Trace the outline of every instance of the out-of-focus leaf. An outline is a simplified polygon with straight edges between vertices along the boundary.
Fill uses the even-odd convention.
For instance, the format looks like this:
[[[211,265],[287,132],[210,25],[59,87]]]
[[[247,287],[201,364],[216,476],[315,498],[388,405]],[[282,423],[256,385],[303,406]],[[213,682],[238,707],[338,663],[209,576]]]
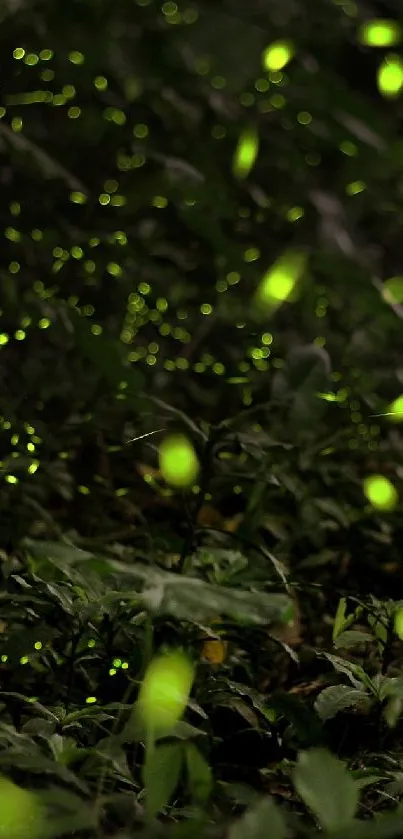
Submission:
[[[198,580],[187,578],[179,581],[171,580],[164,585],[161,599],[157,606],[157,611],[161,614],[171,615],[183,620],[196,621],[210,621],[218,613],[244,624],[268,624],[286,621],[292,613],[292,602],[286,595],[247,591],[209,585]],[[157,583],[157,588],[153,587],[143,592],[143,599],[151,605],[157,602],[156,598],[160,589]]]
[[[287,826],[281,811],[276,805],[272,799],[268,798],[260,801],[253,806],[249,811],[230,828],[229,833],[229,839],[267,839],[268,835],[272,839],[285,839],[287,832]]]
[[[90,804],[75,794],[68,790],[55,787],[50,787],[52,788],[40,790],[38,796],[45,806],[49,808],[49,812],[52,814],[49,818],[49,834],[52,839],[56,839],[60,836],[73,835],[81,831],[96,831],[98,823],[97,812],[95,806]]]
[[[322,749],[312,749],[299,754],[297,764],[292,776],[297,791],[304,802],[317,818],[322,828],[326,831],[333,832],[349,826],[356,813],[358,802],[358,786],[342,762],[329,752]]]
[[[167,806],[172,797],[178,784],[183,760],[182,745],[174,742],[156,745],[146,756],[143,768],[143,779],[146,790],[146,807],[149,818],[153,818]]]
[[[189,790],[194,800],[200,803],[205,803],[210,794],[212,787],[212,772],[209,765],[197,747],[192,743],[187,743],[185,751],[186,757]]]
[[[32,748],[23,752],[22,748],[12,747],[0,753],[0,766],[5,767],[10,770],[16,769],[41,775],[41,774],[56,777],[65,783],[78,789],[86,795],[89,794],[89,786],[73,772],[66,767],[47,757],[38,749]]]

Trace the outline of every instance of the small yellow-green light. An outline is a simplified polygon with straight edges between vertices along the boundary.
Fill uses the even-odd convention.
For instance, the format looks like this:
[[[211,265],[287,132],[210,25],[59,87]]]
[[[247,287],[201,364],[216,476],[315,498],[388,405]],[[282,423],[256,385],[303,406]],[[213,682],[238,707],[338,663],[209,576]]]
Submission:
[[[377,77],[377,83],[380,93],[386,98],[392,98],[396,97],[401,93],[403,86],[403,61],[398,55],[387,55],[379,67]]]
[[[194,668],[192,663],[186,655],[178,650],[157,657],[150,663],[143,680],[138,697],[137,708],[141,722],[148,732],[153,732],[156,736],[169,733],[182,717],[187,705],[194,678]]]
[[[0,780],[0,839],[42,839],[46,834],[46,826],[44,809],[35,794],[18,786],[3,776]]]
[[[161,474],[166,482],[174,487],[183,489],[192,486],[196,480],[199,473],[199,462],[193,446],[189,439],[185,435],[177,434],[168,437],[162,441],[159,450],[159,466]]]
[[[390,480],[381,475],[373,475],[364,480],[363,489],[365,495],[373,507],[381,511],[389,511],[394,510],[398,502],[398,494],[396,489]]]
[[[281,71],[289,62],[293,58],[294,52],[293,45],[288,41],[276,41],[269,45],[263,52],[262,59],[263,67],[268,71],[272,72]]]
[[[401,41],[401,28],[397,22],[385,19],[375,19],[362,25],[358,32],[358,39],[363,45],[373,47],[390,47],[395,46]]]
[[[233,163],[233,171],[236,178],[242,179],[248,176],[255,163],[259,149],[259,138],[255,128],[250,128],[241,134],[235,153]]]

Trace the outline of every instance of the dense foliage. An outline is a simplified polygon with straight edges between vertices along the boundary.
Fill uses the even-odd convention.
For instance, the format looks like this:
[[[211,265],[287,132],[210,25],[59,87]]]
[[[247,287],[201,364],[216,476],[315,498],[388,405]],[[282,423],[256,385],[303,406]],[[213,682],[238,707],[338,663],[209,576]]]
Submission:
[[[403,169],[403,16],[398,4],[381,2],[365,8],[351,0],[306,5],[298,0],[195,2],[71,0],[63,4],[9,0],[1,8],[2,87],[0,109],[1,249],[0,720],[0,839],[83,836],[128,839],[132,836],[255,839],[326,835],[335,839],[403,837],[402,660],[403,617],[402,506],[403,279],[400,265]]]

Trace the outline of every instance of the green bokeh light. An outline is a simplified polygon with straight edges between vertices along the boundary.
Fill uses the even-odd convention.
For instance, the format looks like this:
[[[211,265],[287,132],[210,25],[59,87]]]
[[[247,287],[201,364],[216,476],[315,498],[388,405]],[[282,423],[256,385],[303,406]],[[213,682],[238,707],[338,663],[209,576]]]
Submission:
[[[262,59],[264,68],[268,71],[280,71],[287,65],[294,55],[293,45],[287,41],[277,41],[268,46],[263,53]]]
[[[240,136],[234,157],[233,166],[233,171],[235,176],[240,179],[247,177],[255,163],[258,154],[259,146],[259,138],[255,128],[250,128]]]
[[[188,438],[183,435],[174,435],[165,439],[161,444],[159,450],[159,463],[160,471],[165,481],[175,487],[180,488],[186,488],[192,486],[198,476],[199,470],[199,463],[196,454],[192,445]]]
[[[192,663],[182,652],[170,652],[155,658],[149,666],[140,689],[137,708],[142,722],[148,731],[152,731],[156,733],[168,733],[182,716],[186,708],[194,677],[194,668]]]
[[[366,46],[377,47],[388,47],[395,46],[401,41],[401,29],[398,23],[394,21],[385,19],[375,19],[362,25],[359,30],[358,34],[358,38],[361,43]]]
[[[297,252],[288,252],[282,256],[264,276],[257,290],[255,297],[255,303],[258,307],[274,309],[283,303],[287,301],[295,299],[295,295],[296,287],[303,274],[306,264],[306,259],[305,254]]]
[[[390,480],[381,475],[373,475],[365,479],[363,486],[364,493],[372,506],[382,511],[389,511],[394,510],[398,502],[398,494],[394,486]]]
[[[387,415],[390,422],[396,423],[403,422],[403,395],[400,395],[389,405]]]
[[[47,834],[45,830],[45,820],[44,811],[35,794],[18,786],[6,778],[0,778],[0,839],[40,839]]]
[[[395,613],[394,622],[394,628],[396,633],[400,640],[403,640],[403,608],[399,608]]]
[[[403,61],[398,55],[389,55],[385,57],[378,70],[377,81],[379,92],[386,98],[393,98],[399,95],[403,87]]]

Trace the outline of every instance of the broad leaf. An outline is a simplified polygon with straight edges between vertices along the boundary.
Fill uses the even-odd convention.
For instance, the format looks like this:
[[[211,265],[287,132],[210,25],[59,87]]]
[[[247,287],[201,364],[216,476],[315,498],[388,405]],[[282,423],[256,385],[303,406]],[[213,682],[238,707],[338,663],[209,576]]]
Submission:
[[[349,825],[354,817],[358,803],[358,787],[343,763],[328,751],[321,749],[314,749],[300,753],[293,775],[294,784],[297,792],[306,805],[313,813],[318,820],[323,830],[330,831],[340,830]]]
[[[96,807],[87,803],[77,795],[65,789],[53,787],[52,788],[38,791],[38,796],[44,806],[48,809],[50,814],[43,839],[54,839],[58,837],[75,835],[82,831],[96,832],[98,826]]]
[[[154,613],[197,623],[210,622],[219,614],[231,618],[240,623],[258,625],[292,621],[294,608],[292,599],[285,594],[271,593],[213,585],[195,577],[184,576],[140,563],[128,564],[104,557],[100,557],[71,545],[33,540],[27,540],[27,545],[31,554],[39,559],[45,557],[71,579],[74,575],[74,567],[83,566],[86,570],[97,573],[103,577],[116,576],[123,580],[134,579],[142,592],[141,597],[145,606]],[[135,599],[137,592],[126,593],[121,591],[106,596],[104,603],[109,599]]]
[[[334,645],[335,649],[350,649],[364,644],[373,642],[373,636],[367,632],[356,630],[348,630],[343,632],[342,632],[335,638]]]
[[[326,653],[324,653],[324,657],[330,661],[337,672],[347,676],[353,686],[360,690],[365,687],[374,692],[374,686],[371,679],[367,675],[361,666],[337,656]]]
[[[229,829],[229,839],[285,839],[287,832],[286,824],[282,813],[271,798],[265,798],[260,801],[253,807]]]
[[[189,790],[191,795],[195,802],[201,803],[205,803],[211,793],[212,785],[212,773],[209,765],[197,747],[192,743],[187,743],[186,748],[186,758]]]
[[[317,713],[323,721],[333,718],[338,713],[348,708],[354,707],[365,708],[369,706],[371,702],[371,697],[363,690],[358,689],[345,685],[336,685],[324,689],[317,698],[314,706]]]
[[[348,828],[335,831],[332,835],[332,839],[401,839],[403,835],[403,813],[393,813],[389,815],[383,815],[370,821],[369,820],[352,822]]]
[[[143,779],[146,789],[146,807],[149,818],[154,818],[170,801],[178,784],[183,760],[183,752],[180,743],[173,742],[156,745],[146,756],[143,771]]]

